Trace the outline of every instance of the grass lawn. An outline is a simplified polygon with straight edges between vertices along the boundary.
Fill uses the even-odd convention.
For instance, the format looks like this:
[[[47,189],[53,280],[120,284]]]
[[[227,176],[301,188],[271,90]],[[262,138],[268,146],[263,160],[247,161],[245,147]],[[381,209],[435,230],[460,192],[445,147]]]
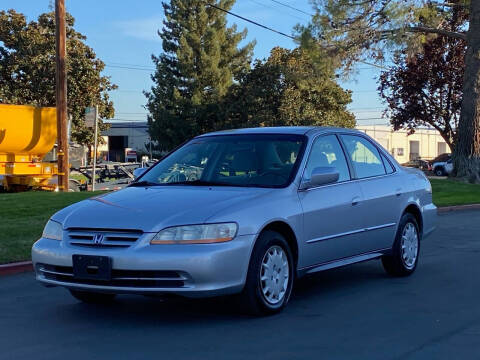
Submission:
[[[71,204],[95,195],[102,192],[57,193],[43,192],[26,192],[24,193],[8,193],[0,194],[0,264],[5,263],[30,259],[31,246],[41,235],[45,223],[53,213]],[[465,204],[480,203],[480,185],[475,185],[449,180],[431,179],[433,190],[433,201],[438,206],[460,205]]]
[[[433,191],[433,202],[437,207],[446,206],[471,204],[476,203],[480,203],[480,185],[470,184],[452,180],[444,179],[430,179]]]
[[[71,204],[98,194],[102,192],[53,193],[49,192],[25,192],[23,193],[0,193],[0,264],[5,263],[30,259],[30,253],[32,244],[40,237],[46,222],[53,213]]]

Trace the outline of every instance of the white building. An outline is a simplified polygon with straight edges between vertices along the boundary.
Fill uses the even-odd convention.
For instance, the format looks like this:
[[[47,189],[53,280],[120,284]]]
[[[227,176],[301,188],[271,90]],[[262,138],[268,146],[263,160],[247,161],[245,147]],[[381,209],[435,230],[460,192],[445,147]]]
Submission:
[[[393,131],[392,127],[388,125],[358,125],[357,129],[363,131],[374,139],[392,154],[399,163],[405,163],[411,160],[420,158],[427,160],[432,159],[441,154],[451,152],[444,139],[442,138],[437,130],[429,128],[421,128],[416,130],[414,134],[409,135],[406,130]]]

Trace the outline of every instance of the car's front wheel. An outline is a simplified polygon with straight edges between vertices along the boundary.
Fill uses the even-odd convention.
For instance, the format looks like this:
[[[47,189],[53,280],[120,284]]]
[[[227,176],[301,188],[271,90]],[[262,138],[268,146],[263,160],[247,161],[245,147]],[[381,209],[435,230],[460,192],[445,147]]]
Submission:
[[[420,246],[420,236],[419,227],[416,218],[410,213],[405,213],[401,218],[392,250],[392,254],[387,256],[382,256],[382,263],[387,273],[394,276],[407,276],[411,274],[415,271],[418,262]]]
[[[113,301],[116,295],[115,294],[103,293],[92,292],[76,290],[71,289],[69,290],[72,296],[78,300],[79,300],[86,303],[97,304],[105,304]]]
[[[243,291],[240,296],[241,307],[249,313],[255,315],[264,315],[273,314],[281,311],[285,307],[289,300],[293,286],[295,270],[293,258],[291,250],[283,235],[274,231],[265,231],[259,237],[253,251],[250,262],[245,286]]]

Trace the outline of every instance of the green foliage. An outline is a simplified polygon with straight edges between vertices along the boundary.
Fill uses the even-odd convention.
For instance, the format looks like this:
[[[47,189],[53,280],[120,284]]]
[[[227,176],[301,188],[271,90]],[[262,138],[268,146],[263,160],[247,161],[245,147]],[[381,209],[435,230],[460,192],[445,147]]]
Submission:
[[[151,138],[159,142],[160,150],[170,149],[193,135],[213,130],[217,121],[218,105],[236,78],[248,68],[254,43],[249,43],[239,49],[239,43],[246,37],[246,30],[238,33],[236,26],[227,27],[226,14],[205,4],[213,4],[229,10],[233,5],[235,0],[172,0],[168,3],[163,3],[165,15],[164,27],[159,35],[163,42],[163,53],[152,58],[156,66],[156,71],[152,78],[155,83],[150,92],[146,93]]]
[[[328,126],[355,127],[354,115],[346,110],[346,106],[351,102],[351,93],[342,89],[335,80],[334,74],[316,66],[313,60],[302,49],[289,50],[277,47],[272,50],[269,58],[265,61],[256,61],[252,70],[241,75],[238,84],[234,84],[224,102],[225,119],[226,123],[220,125],[224,128],[230,128],[268,126]]]
[[[381,74],[379,90],[381,98],[389,105],[386,112],[395,130],[403,128],[413,133],[417,127],[428,125],[436,128],[453,151],[457,138],[457,131],[462,101],[466,46],[466,42],[460,39],[445,37],[436,37],[426,41],[423,45],[420,52],[410,55],[405,51],[394,57],[394,66]],[[464,26],[467,20],[465,16],[455,16],[449,22],[449,31],[457,31]]]
[[[418,52],[422,43],[437,35],[465,37],[465,33],[459,29],[457,33],[444,29],[448,24],[448,20],[457,10],[468,11],[468,1],[462,0],[454,0],[446,2],[426,0],[373,0],[361,1],[339,0],[311,0],[316,10],[316,14],[309,25],[297,29],[301,35],[302,45],[316,53],[321,53],[323,61],[327,60],[349,72],[354,64],[358,61],[372,60],[376,62],[383,62],[388,60],[387,55],[398,50],[408,49],[412,53]]]
[[[55,17],[53,12],[43,14],[39,16],[37,21],[27,23],[25,16],[12,10],[0,11],[0,102],[12,104],[26,104],[38,106],[55,106]],[[110,118],[114,116],[113,104],[109,98],[108,91],[115,89],[116,85],[112,84],[109,78],[101,75],[105,65],[101,60],[97,58],[95,52],[85,44],[86,37],[80,33],[74,30],[74,18],[68,13],[66,17],[67,29],[67,56],[66,60],[67,76],[67,84],[68,112],[72,119],[72,140],[82,144],[92,144],[94,135],[92,131],[84,126],[84,112],[86,107],[98,105],[101,118]],[[100,129],[106,129],[106,124],[100,123]]]

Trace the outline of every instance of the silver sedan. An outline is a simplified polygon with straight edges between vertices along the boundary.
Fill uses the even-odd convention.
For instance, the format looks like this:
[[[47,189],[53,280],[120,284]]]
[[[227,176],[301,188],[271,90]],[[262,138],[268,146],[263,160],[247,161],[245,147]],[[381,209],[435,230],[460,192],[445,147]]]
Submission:
[[[432,187],[422,171],[401,167],[381,146],[361,132],[338,128],[284,127],[247,129],[211,133],[196,137],[147,170],[126,189],[92,198],[72,205],[53,215],[46,225],[42,237],[33,245],[32,256],[38,280],[48,286],[67,287],[75,297],[85,302],[106,302],[119,293],[152,294],[172,293],[190,297],[238,294],[239,303],[254,314],[279,312],[289,301],[295,279],[306,274],[373,259],[381,259],[385,270],[393,276],[407,276],[414,272],[418,262],[421,241],[435,229],[436,208],[432,202]]]

